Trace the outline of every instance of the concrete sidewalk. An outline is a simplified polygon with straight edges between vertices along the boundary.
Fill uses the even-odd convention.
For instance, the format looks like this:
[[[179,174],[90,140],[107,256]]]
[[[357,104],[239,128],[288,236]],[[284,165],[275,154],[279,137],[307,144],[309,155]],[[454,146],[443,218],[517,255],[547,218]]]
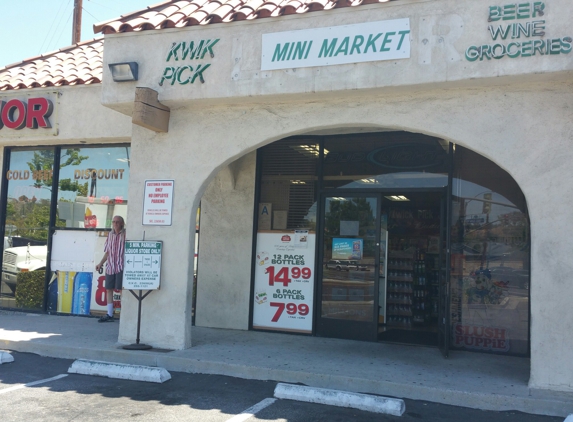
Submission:
[[[225,375],[243,378],[306,384],[310,386],[428,401],[488,410],[515,410],[530,413],[565,417],[573,412],[573,394],[528,389],[529,359],[476,353],[452,351],[449,359],[444,359],[438,349],[425,347],[363,342],[292,335],[193,327],[193,347],[182,351],[133,351],[123,350],[118,342],[118,322],[101,324],[92,318],[40,315],[5,311],[0,311],[0,349],[11,350],[61,358],[77,358],[162,367],[170,371]]]

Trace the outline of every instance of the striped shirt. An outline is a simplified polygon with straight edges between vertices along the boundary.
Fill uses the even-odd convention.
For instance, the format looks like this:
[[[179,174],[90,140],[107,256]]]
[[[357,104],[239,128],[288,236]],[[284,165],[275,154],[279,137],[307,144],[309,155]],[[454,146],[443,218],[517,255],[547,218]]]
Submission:
[[[108,253],[106,269],[106,274],[116,274],[122,271],[124,267],[124,253],[126,233],[125,229],[116,234],[113,230],[108,234],[104,247],[104,253]]]

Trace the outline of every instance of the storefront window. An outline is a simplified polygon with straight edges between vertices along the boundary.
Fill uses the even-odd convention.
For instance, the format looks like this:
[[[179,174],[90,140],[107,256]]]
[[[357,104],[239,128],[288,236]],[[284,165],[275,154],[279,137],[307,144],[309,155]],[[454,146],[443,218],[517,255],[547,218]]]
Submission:
[[[93,315],[103,314],[106,309],[105,289],[103,283],[104,275],[93,272],[94,263],[103,256],[103,246],[114,215],[127,216],[129,169],[129,146],[101,146],[88,148],[72,147],[59,147],[31,150],[9,150],[9,165],[3,177],[7,187],[5,235],[3,250],[1,293],[0,307],[45,310],[66,313]],[[55,231],[50,227],[53,180],[58,180],[57,195],[58,200],[55,218]],[[51,235],[51,275],[46,281],[48,246]],[[113,299],[119,307],[119,290]],[[59,158],[59,166],[55,166],[55,157]]]
[[[463,147],[456,146],[454,170],[452,212],[452,271],[451,275],[452,301],[451,305],[452,321],[452,344],[453,348],[519,355],[528,354],[529,322],[530,242],[528,213],[523,194],[512,177],[493,162]]]
[[[349,189],[379,189],[428,188],[443,187],[447,185],[447,155],[448,145],[445,141],[422,135],[405,132],[383,132],[369,135],[349,135],[332,137],[325,140],[324,151],[324,173],[323,188],[328,189],[336,188]]]
[[[6,216],[0,306],[14,308],[41,309],[43,305],[47,248],[49,229],[54,158],[55,150],[51,148],[36,150],[12,150],[10,154],[10,164],[4,175],[4,182],[7,186]]]
[[[129,170],[129,160],[130,148],[123,147],[75,148],[61,148],[60,169],[58,197],[58,221],[63,227],[86,228],[110,228],[113,215],[120,215],[125,218],[127,213]]]
[[[252,324],[254,328],[308,333],[312,332],[314,293],[314,274],[316,231],[316,204],[317,168],[319,153],[319,143],[312,139],[297,139],[276,142],[260,150],[261,168],[260,194],[258,208],[258,229],[256,244],[254,280],[253,317]]]

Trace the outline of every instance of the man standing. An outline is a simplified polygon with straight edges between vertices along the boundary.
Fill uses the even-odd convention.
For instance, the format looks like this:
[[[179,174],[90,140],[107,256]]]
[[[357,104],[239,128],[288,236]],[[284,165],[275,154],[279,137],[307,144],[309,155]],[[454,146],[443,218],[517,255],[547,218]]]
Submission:
[[[99,319],[99,322],[114,322],[113,293],[114,289],[121,289],[123,276],[124,262],[124,249],[126,234],[124,227],[125,226],[124,219],[120,216],[114,216],[112,220],[112,229],[107,238],[104,247],[104,255],[100,263],[95,266],[98,273],[107,260],[105,279],[105,284],[107,303],[107,314]]]

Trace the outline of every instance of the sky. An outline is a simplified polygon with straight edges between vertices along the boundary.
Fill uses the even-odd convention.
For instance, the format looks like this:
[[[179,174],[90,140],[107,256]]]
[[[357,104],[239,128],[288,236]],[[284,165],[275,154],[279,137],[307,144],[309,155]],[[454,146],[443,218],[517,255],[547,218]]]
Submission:
[[[74,0],[0,0],[0,38],[2,42],[0,46],[0,68],[16,62],[72,45],[72,27]],[[81,40],[86,41],[97,37],[93,32],[93,24],[108,20],[162,2],[162,0],[83,0],[82,29]]]

